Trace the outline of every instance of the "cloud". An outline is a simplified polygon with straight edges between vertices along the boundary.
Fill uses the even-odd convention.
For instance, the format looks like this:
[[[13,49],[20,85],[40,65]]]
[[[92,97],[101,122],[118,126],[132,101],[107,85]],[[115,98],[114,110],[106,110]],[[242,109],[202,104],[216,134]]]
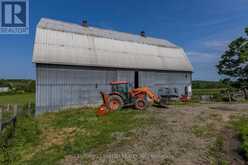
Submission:
[[[229,41],[221,40],[209,40],[211,41],[207,41],[203,42],[203,46],[207,48],[208,49],[219,51],[224,51],[227,47],[229,43]]]
[[[187,52],[188,57],[192,60],[196,61],[200,60],[198,61],[206,61],[206,60],[208,61],[214,59],[216,59],[216,55],[211,53],[201,52],[193,51],[189,51],[191,52]]]

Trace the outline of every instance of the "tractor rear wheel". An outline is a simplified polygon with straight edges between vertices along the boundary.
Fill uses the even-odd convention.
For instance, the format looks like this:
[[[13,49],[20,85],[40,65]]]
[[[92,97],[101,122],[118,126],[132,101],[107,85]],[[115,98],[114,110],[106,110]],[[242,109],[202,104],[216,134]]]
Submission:
[[[121,97],[117,95],[113,95],[109,96],[109,101],[108,106],[110,110],[110,111],[114,111],[119,110],[124,106],[124,103]]]
[[[137,100],[136,98],[135,104],[135,108],[138,110],[145,110],[147,106],[147,102],[143,99],[142,98],[138,98]]]

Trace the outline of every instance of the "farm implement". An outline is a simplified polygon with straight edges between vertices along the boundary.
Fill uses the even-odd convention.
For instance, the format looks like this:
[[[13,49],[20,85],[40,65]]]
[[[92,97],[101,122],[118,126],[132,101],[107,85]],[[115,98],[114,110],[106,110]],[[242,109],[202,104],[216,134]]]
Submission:
[[[138,110],[144,110],[148,107],[154,104],[154,103],[159,105],[165,107],[165,104],[159,96],[154,93],[151,89],[147,87],[135,88],[130,87],[129,83],[126,81],[113,81],[115,82],[111,82],[111,92],[107,94],[103,92],[100,92],[103,100],[103,104],[99,107],[96,113],[98,116],[102,116],[115,111],[119,110],[124,107],[133,107]]]

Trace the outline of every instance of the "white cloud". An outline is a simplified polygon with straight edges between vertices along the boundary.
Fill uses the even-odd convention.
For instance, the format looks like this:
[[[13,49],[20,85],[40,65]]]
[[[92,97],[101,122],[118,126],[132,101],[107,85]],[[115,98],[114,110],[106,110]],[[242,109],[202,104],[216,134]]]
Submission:
[[[229,41],[219,40],[209,40],[211,41],[207,41],[203,42],[203,45],[207,48],[213,50],[224,51],[227,47],[229,43]]]
[[[194,51],[190,51],[192,52],[187,52],[188,57],[192,59],[195,58],[196,59],[200,59],[202,60],[205,59],[203,60],[212,59],[216,58],[216,55],[212,54],[213,53],[200,52]]]

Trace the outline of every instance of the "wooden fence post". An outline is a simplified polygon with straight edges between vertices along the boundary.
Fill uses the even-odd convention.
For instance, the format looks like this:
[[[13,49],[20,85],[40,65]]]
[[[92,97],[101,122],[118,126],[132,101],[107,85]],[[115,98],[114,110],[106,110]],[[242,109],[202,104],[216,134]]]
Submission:
[[[0,107],[0,134],[2,130],[2,107]]]
[[[28,105],[28,112],[31,116],[32,115],[31,112],[31,102],[29,100]]]
[[[19,105],[14,105],[14,112],[13,123],[14,131],[13,129],[13,134],[15,134],[16,124],[17,120],[18,106]]]
[[[14,117],[18,116],[17,115],[18,106],[16,105],[14,105]]]

